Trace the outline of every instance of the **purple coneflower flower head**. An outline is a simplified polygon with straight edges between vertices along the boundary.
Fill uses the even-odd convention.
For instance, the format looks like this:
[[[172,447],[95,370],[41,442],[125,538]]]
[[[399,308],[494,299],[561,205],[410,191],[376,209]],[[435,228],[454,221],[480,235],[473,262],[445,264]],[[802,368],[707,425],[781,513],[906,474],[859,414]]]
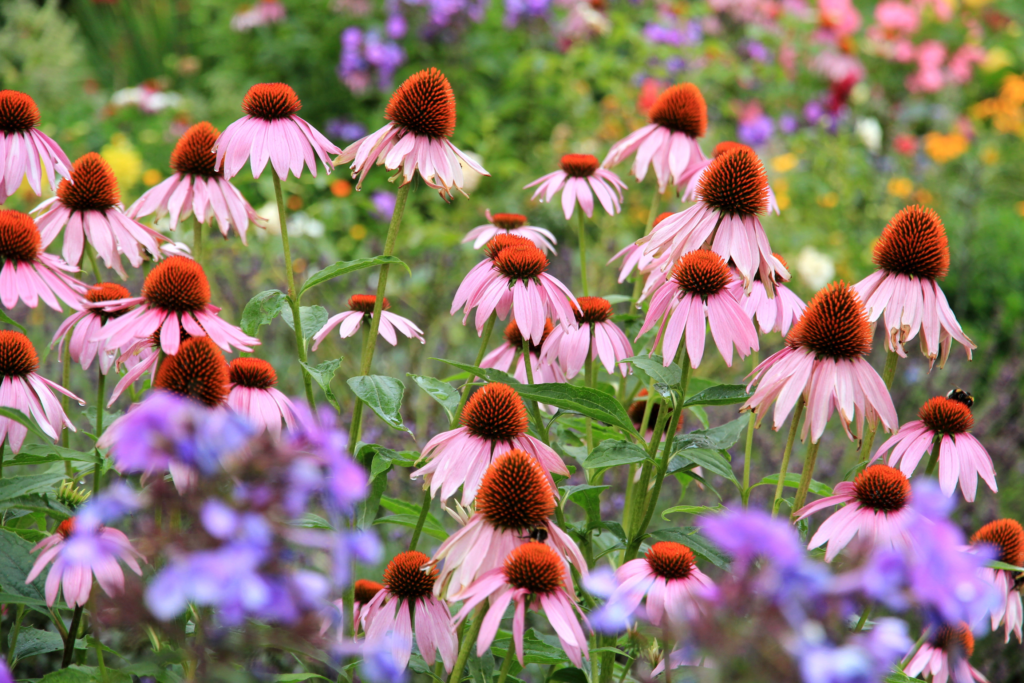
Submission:
[[[570,379],[579,374],[589,353],[602,364],[610,375],[617,371],[624,377],[630,372],[630,366],[620,361],[633,356],[632,346],[624,332],[611,320],[612,316],[611,304],[605,299],[598,297],[579,297],[573,307],[577,324],[577,329],[561,327],[555,329],[543,344],[541,359],[551,361],[557,358],[566,377]]]
[[[555,245],[557,241],[553,234],[547,229],[535,226],[527,225],[528,219],[521,214],[507,213],[498,213],[492,214],[488,208],[486,212],[487,223],[476,227],[469,231],[463,239],[463,243],[473,241],[473,249],[479,249],[489,242],[492,238],[498,235],[509,235],[523,237],[530,240],[537,247],[552,254],[556,254]]]
[[[996,631],[1000,625],[1005,624],[1005,642],[1008,643],[1012,632],[1022,643],[1022,626],[1024,626],[1024,610],[1021,595],[1016,586],[1016,575],[1010,571],[986,567],[981,570],[982,577],[995,588],[999,599],[990,614],[992,631]],[[993,521],[983,526],[970,537],[971,546],[986,548],[996,553],[994,560],[1015,566],[1021,566],[1024,561],[1024,529],[1019,522],[1013,519],[1004,518]]]
[[[102,374],[106,375],[113,364],[118,353],[128,348],[109,347],[105,339],[95,340],[101,328],[110,320],[126,313],[128,309],[107,313],[94,305],[132,297],[128,289],[119,284],[103,282],[88,288],[83,297],[88,304],[64,320],[55,334],[51,344],[58,343],[58,356],[63,358],[64,343],[68,343],[70,359],[85,370],[89,368],[94,360],[98,360],[99,367]]]
[[[988,683],[987,679],[969,663],[969,658],[973,655],[975,644],[974,635],[966,622],[960,622],[953,625],[944,625],[938,628],[927,642],[923,643],[920,648],[903,668],[903,672],[914,679],[919,675],[935,683],[944,683],[949,680],[955,683]]]
[[[523,338],[517,322],[513,318],[506,327],[504,334],[505,341],[481,360],[480,368],[492,368],[510,373],[521,383],[527,383],[528,378],[522,351]],[[566,383],[566,376],[563,370],[554,359],[543,355],[543,349],[548,339],[563,328],[554,328],[549,318],[545,324],[544,332],[540,344],[529,343],[529,350],[532,369],[536,383]]]
[[[787,335],[793,324],[806,311],[806,304],[785,285],[785,281],[778,275],[773,287],[775,294],[774,298],[769,298],[767,290],[757,274],[749,294],[745,292],[738,277],[729,284],[730,290],[752,321],[756,321],[761,333],[780,332],[783,336]],[[786,267],[786,261],[779,255],[774,255]]]
[[[561,204],[566,221],[572,218],[577,202],[587,217],[593,216],[595,194],[601,205],[608,214],[613,216],[621,212],[622,190],[628,188],[615,173],[600,166],[597,158],[588,154],[566,154],[560,160],[560,170],[548,174],[526,185],[524,189],[537,186],[531,200],[540,197],[541,202],[550,202],[557,193],[561,191]]]
[[[290,428],[295,425],[295,408],[291,400],[275,387],[277,375],[273,367],[266,360],[250,357],[241,357],[232,360],[228,365],[230,388],[225,404],[238,414],[248,419],[258,433],[268,431],[276,437],[281,435],[282,421]]]
[[[40,229],[29,215],[14,210],[0,209],[0,257],[3,263],[0,273],[0,302],[9,311],[21,301],[31,308],[36,308],[40,300],[58,312],[62,311],[58,298],[75,311],[81,309],[81,295],[87,287],[69,274],[80,272],[77,267],[66,263],[57,256],[46,253]]]
[[[44,168],[51,190],[55,188],[55,172],[66,178],[70,177],[71,162],[56,142],[37,129],[41,115],[33,99],[27,94],[11,90],[0,90],[0,203],[6,202],[26,178],[34,194],[42,196],[42,176]]]
[[[609,599],[609,604],[621,602],[625,610],[631,614],[645,601],[645,617],[653,626],[661,626],[664,619],[666,627],[676,628],[697,618],[702,610],[702,602],[713,587],[713,583],[697,566],[693,552],[684,544],[662,541],[652,544],[643,557],[625,563],[617,571],[619,586]]]
[[[335,327],[339,327],[339,336],[343,339],[354,336],[365,321],[369,326],[376,301],[376,295],[353,295],[347,300],[350,310],[332,316],[314,336],[312,350],[315,351],[326,337]],[[382,306],[378,334],[393,346],[397,345],[397,336],[396,331],[411,339],[416,338],[424,345],[423,331],[408,319],[388,311],[391,303],[385,298]]]
[[[676,184],[680,189],[685,181],[685,187],[680,196],[681,201],[697,201],[698,197],[697,192],[702,179],[704,170],[717,158],[740,149],[750,154],[756,154],[749,146],[733,141],[723,141],[716,145],[711,159],[705,159],[699,164],[693,166]],[[767,213],[780,214],[780,209],[775,193],[769,183],[768,188],[768,200]],[[782,260],[782,265],[786,268],[786,263]]]

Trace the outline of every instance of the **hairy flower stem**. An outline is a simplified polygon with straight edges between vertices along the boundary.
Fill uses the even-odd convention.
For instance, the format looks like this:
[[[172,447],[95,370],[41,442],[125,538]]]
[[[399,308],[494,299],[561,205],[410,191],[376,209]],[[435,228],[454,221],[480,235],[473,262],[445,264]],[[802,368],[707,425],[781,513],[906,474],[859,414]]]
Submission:
[[[65,645],[61,668],[66,668],[71,665],[80,623],[84,607],[82,604],[75,608],[65,641]]]
[[[479,367],[486,353],[487,348],[497,317],[497,313],[493,311],[482,330],[480,347],[473,367]],[[476,378],[471,376],[467,379],[462,388],[460,402],[455,412],[450,425],[453,429],[458,422],[462,411],[468,399],[471,387]]]
[[[792,511],[792,515],[795,520],[797,512],[802,508],[806,498],[812,478],[819,444],[813,441],[808,446],[806,453],[800,481],[794,500]]]
[[[753,435],[756,428],[756,420],[754,411],[750,411],[747,428],[742,488],[741,492],[742,506],[747,509],[749,503],[751,463],[753,440]]]
[[[586,245],[585,218],[582,206],[577,205],[578,231],[578,244],[580,256],[580,267],[583,296],[589,296],[587,276],[586,253]]]
[[[856,625],[853,630],[853,632],[861,632],[870,617],[875,605],[874,600],[867,605],[865,607]]]
[[[193,245],[192,254],[193,258],[201,267],[203,264],[203,225],[198,218],[194,216],[193,235]]]
[[[776,517],[782,500],[784,485],[790,457],[799,427],[799,422],[804,409],[804,399],[800,398],[798,401],[793,413],[791,426],[784,451],[775,494],[772,507],[772,517]]]
[[[460,683],[462,678],[462,673],[473,646],[481,629],[484,616],[487,606],[487,602],[485,601],[478,605],[472,616],[472,623],[468,631],[462,639],[456,662],[448,679],[449,683]]]
[[[409,546],[409,551],[416,550],[422,531],[426,519],[428,515],[432,499],[429,485],[425,490],[420,512]]]
[[[885,364],[882,375],[883,381],[887,389],[891,389],[895,377],[896,367],[899,356],[895,351],[888,351]],[[871,427],[863,440],[860,455],[860,461],[865,464],[870,458],[873,443],[877,430],[877,423]]]
[[[535,384],[530,353],[530,340],[524,335],[522,341],[522,352],[527,378],[527,383],[531,385]],[[544,425],[539,405],[536,401],[532,401],[532,408],[533,416],[537,426],[537,430],[539,437],[544,444],[548,446],[548,435]]]
[[[104,430],[103,420],[104,414],[105,392],[105,385],[106,377],[104,373],[100,371],[97,383],[96,426],[96,435],[98,439],[102,435]],[[97,447],[95,450],[96,461],[93,472],[93,493],[94,497],[98,493],[102,476],[102,466],[103,462],[102,455]]]
[[[661,193],[656,189],[653,195],[649,211],[644,234],[645,238],[651,232],[655,219],[658,214],[658,210],[661,199]],[[638,270],[635,277],[633,292],[631,298],[632,305],[635,306],[638,299],[642,291],[643,283],[644,279]]]
[[[363,350],[360,368],[360,375],[365,376],[369,374],[371,368],[381,317],[386,290],[390,264],[384,263],[380,268],[375,302],[370,325],[370,342]],[[392,256],[395,244],[400,227],[407,199],[411,188],[411,182],[399,187],[397,194],[395,206],[385,241],[384,256]],[[363,403],[357,396],[355,403],[350,431],[349,451],[353,452],[360,438]]]
[[[586,382],[586,386],[593,389],[596,385],[596,379],[593,348],[594,350],[594,344],[595,326],[590,323],[588,354],[585,362]],[[587,416],[585,422],[588,453],[594,451],[594,440],[592,419]]]
[[[287,287],[287,296],[292,313],[297,352],[297,356],[300,363],[306,397],[311,409],[315,412],[316,408],[312,387],[312,379],[305,366],[307,359],[307,355],[301,322],[299,293],[295,285],[293,266],[287,227],[287,219],[281,181],[276,172],[272,172],[280,225],[280,231],[284,256]]]
[[[515,638],[511,638],[503,660],[497,683],[505,683],[506,680],[513,661],[516,657],[515,650]]]
[[[925,474],[930,477],[933,474],[938,461],[942,436],[941,434],[936,434],[933,440],[931,454],[926,469]]]

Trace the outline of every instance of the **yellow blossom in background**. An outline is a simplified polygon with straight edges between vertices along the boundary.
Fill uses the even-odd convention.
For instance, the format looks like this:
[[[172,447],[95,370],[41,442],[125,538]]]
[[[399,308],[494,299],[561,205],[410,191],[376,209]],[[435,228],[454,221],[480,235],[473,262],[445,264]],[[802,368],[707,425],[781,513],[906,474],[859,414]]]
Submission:
[[[116,178],[122,192],[133,187],[140,181],[143,171],[143,157],[123,133],[115,133],[111,138],[110,143],[101,148],[100,155],[110,166]]]
[[[791,199],[788,194],[780,193],[776,193],[776,200],[780,211],[788,208],[791,204]]]
[[[982,162],[987,165],[994,165],[998,163],[1000,159],[999,151],[991,147],[987,147],[981,151],[979,156]]]
[[[934,201],[934,195],[928,190],[921,188],[914,193],[915,202],[922,205],[931,205]]]
[[[834,208],[838,205],[839,197],[836,192],[832,191],[819,196],[817,200],[818,205],[824,208]]]
[[[351,226],[349,230],[349,236],[353,239],[359,241],[364,239],[367,235],[367,230],[365,226],[360,223],[356,223]]]
[[[937,132],[930,132],[924,136],[924,149],[928,156],[937,163],[943,164],[962,156],[969,149],[969,143],[966,137],[959,133],[944,134]]]
[[[1015,204],[1016,212],[1022,217],[1024,217],[1024,201],[1020,201]]]
[[[773,170],[779,173],[786,173],[796,168],[799,163],[799,159],[794,153],[787,153],[775,157],[771,160]]]
[[[142,175],[142,181],[145,186],[152,187],[159,183],[163,178],[162,173],[156,169],[147,169]]]
[[[890,179],[887,184],[887,190],[888,194],[901,199],[908,197],[912,193],[914,188],[913,183],[909,178],[903,177],[896,177]]]
[[[987,73],[992,73],[1013,65],[1014,61],[1014,57],[1009,51],[1004,48],[996,46],[987,51],[983,60],[980,65],[980,69]]]

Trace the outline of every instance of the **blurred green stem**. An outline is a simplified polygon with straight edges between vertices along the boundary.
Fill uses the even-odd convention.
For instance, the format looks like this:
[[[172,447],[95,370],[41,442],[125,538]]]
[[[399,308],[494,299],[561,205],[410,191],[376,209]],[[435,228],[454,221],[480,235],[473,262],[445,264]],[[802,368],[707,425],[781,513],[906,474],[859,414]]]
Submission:
[[[807,449],[799,486],[796,493],[792,510],[792,515],[794,519],[799,510],[803,507],[812,479],[813,473],[816,463],[816,459],[819,443],[812,440]]]
[[[481,342],[474,366],[479,367],[486,353],[487,346],[497,318],[497,312],[492,312],[491,316],[487,320],[481,334]],[[450,426],[454,428],[468,399],[469,393],[475,377],[469,377],[463,385],[461,395],[461,399]]]
[[[193,234],[193,259],[201,266],[203,266],[203,226],[197,217],[194,217]]]
[[[580,261],[582,289],[584,296],[589,296],[587,276],[586,253],[586,241],[585,218],[582,206],[577,203],[578,237],[578,245],[580,256]]]
[[[409,546],[409,551],[415,551],[418,544],[425,521],[428,515],[432,499],[429,485],[424,492],[424,495],[420,513]]]
[[[369,374],[371,368],[386,290],[390,264],[386,263],[380,266],[376,296],[370,326],[370,341],[363,351],[360,368],[360,375],[365,376]],[[406,203],[411,187],[411,182],[400,186],[397,192],[396,202],[386,238],[383,256],[392,256]],[[353,452],[360,437],[363,402],[357,396],[353,412],[353,417],[350,429],[349,451]]]
[[[87,241],[85,244],[85,252],[89,260],[95,275],[97,283],[102,282],[100,268],[93,249]]]
[[[522,334],[522,353],[529,386],[534,384],[534,377],[530,353],[530,339],[526,336]],[[537,425],[537,429],[539,437],[544,444],[548,445],[548,435],[544,425],[539,405],[536,401],[533,401],[533,415]]]
[[[647,236],[651,231],[658,212],[661,196],[660,191],[656,188],[652,198],[645,228],[644,236]],[[638,270],[635,275],[634,287],[631,299],[632,304],[634,307],[641,293],[644,279]]]
[[[858,632],[862,631],[868,620],[869,619],[875,605],[874,601],[873,601],[866,605],[853,631]]]
[[[895,377],[896,367],[899,356],[895,351],[888,351],[882,377],[884,383],[887,389],[891,389]],[[863,441],[860,456],[860,461],[865,464],[870,458],[871,452],[877,429],[877,422],[869,431]]]
[[[297,348],[297,355],[302,364],[301,369],[306,397],[311,409],[315,412],[316,408],[312,387],[312,380],[304,365],[307,361],[307,356],[301,321],[299,297],[295,284],[292,259],[287,228],[287,218],[282,189],[281,180],[276,172],[272,172],[279,218],[281,236],[284,255],[288,299],[293,317],[293,324]]]
[[[516,657],[515,650],[515,639],[513,635],[510,639],[509,645],[505,654],[502,664],[497,683],[505,683],[507,678],[513,661]]]
[[[933,441],[931,453],[926,469],[925,474],[931,476],[933,473],[937,464],[939,455],[942,435],[937,433]]]
[[[801,397],[798,401],[793,413],[791,426],[784,451],[774,498],[772,508],[772,517],[776,517],[782,500],[785,481],[788,466],[794,443],[799,427],[799,422],[804,409],[804,399]]]
[[[8,663],[13,670],[15,662],[14,656],[20,632],[23,614],[24,614],[24,605],[19,605],[16,612],[14,621],[9,636],[9,645],[7,657]]]
[[[70,625],[67,632],[61,668],[66,668],[71,665],[78,633],[79,626],[84,606],[80,605],[75,608]]]
[[[483,601],[477,607],[472,616],[473,621],[468,631],[462,639],[456,662],[448,679],[449,683],[460,683],[462,678],[462,673],[470,654],[472,648],[482,627],[482,623],[487,606],[487,602]]]
[[[70,357],[70,340],[66,339],[62,356],[62,380],[61,385],[65,390],[69,391],[71,362]],[[67,448],[69,444],[70,434],[69,430],[65,428],[61,433],[60,440],[61,446]],[[61,408],[64,414],[67,415],[69,406],[70,399],[67,395],[61,394]],[[70,463],[66,461],[66,466],[70,471]]]
[[[96,428],[97,439],[102,436],[104,428],[103,421],[104,414],[105,388],[106,375],[100,370],[97,385]],[[102,456],[98,448],[95,449],[96,462],[94,466],[93,477],[93,496],[97,494],[100,488],[100,482],[102,474]]]
[[[754,411],[750,411],[747,428],[742,488],[741,495],[743,507],[746,508],[749,502],[751,463],[753,439],[754,432],[756,428],[756,417]]]

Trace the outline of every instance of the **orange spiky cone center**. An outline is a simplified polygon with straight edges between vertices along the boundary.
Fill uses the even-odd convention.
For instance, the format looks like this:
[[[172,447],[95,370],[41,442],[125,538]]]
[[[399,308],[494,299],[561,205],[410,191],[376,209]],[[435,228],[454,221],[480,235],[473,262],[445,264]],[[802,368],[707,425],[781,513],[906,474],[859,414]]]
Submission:
[[[151,305],[161,309],[180,313],[200,311],[210,303],[210,290],[209,283],[201,266],[189,257],[175,255],[167,258],[154,267],[144,282],[142,294]]]
[[[549,264],[546,254],[527,240],[529,246],[518,246],[506,248],[499,251],[493,260],[494,268],[505,277],[512,281],[520,280],[525,281],[533,280],[546,271]]]
[[[696,565],[693,552],[686,546],[676,542],[658,542],[651,546],[645,555],[646,560],[651,569],[657,576],[667,579],[685,579],[691,575]]]
[[[220,171],[215,170],[216,155],[213,151],[213,147],[220,135],[220,131],[208,122],[204,121],[191,126],[179,139],[171,155],[170,162],[172,169],[181,174],[194,175],[206,177],[214,177],[222,175]]]
[[[807,348],[820,357],[836,359],[854,359],[870,353],[872,336],[867,314],[859,296],[851,287],[840,281],[829,285],[818,292],[808,305],[806,310],[787,335],[787,344],[794,348]]]
[[[915,277],[934,280],[944,278],[949,269],[950,259],[947,236],[941,219],[935,211],[925,207],[914,205],[900,210],[890,221],[884,229],[874,248],[873,261],[880,268],[889,272]]]
[[[471,434],[490,441],[507,442],[526,433],[528,422],[528,417],[521,398],[516,391],[507,385],[492,382],[475,391],[466,404],[461,417],[461,423]]]
[[[357,311],[366,314],[372,314],[376,301],[376,295],[351,295],[347,302],[350,310]],[[382,310],[387,310],[391,307],[388,300],[385,296],[382,306]]]
[[[701,177],[696,193],[700,200],[724,214],[743,215],[755,215],[764,213],[768,206],[768,185],[767,178],[763,165],[757,155],[750,150],[740,149],[719,156],[712,160]]]
[[[501,529],[522,530],[545,526],[555,507],[554,496],[544,471],[535,458],[517,448],[495,459],[488,469],[480,485],[476,498],[476,509],[494,526]]]
[[[438,573],[437,568],[427,567],[431,560],[424,554],[417,551],[408,551],[399,554],[390,562],[384,572],[383,581],[384,587],[395,596],[408,600],[413,600],[430,596]]]
[[[703,137],[707,128],[707,108],[705,100],[699,88],[691,83],[683,83],[670,87],[660,94],[651,109],[649,115],[652,122],[693,138]]]
[[[942,396],[930,398],[919,411],[919,417],[929,429],[937,433],[953,435],[965,433],[973,427],[973,418],[970,408],[964,403]]]
[[[498,213],[491,216],[491,223],[497,227],[507,230],[515,229],[526,225],[527,219],[525,215],[510,213]]]
[[[911,487],[907,478],[900,470],[883,464],[876,464],[866,468],[854,479],[855,497],[864,506],[879,512],[895,512],[904,508],[910,500]]]
[[[673,268],[672,277],[681,292],[691,293],[705,299],[725,289],[733,277],[726,262],[716,253],[706,250],[697,250],[684,255]]]
[[[954,653],[962,657],[969,658],[974,654],[975,641],[972,631],[966,623],[961,622],[955,626],[946,625],[938,629],[933,640],[934,646],[950,653]]]
[[[57,190],[57,195],[63,205],[74,211],[86,211],[90,210],[105,211],[117,205],[120,200],[120,196],[116,178],[109,164],[98,153],[90,152],[76,160],[72,166],[71,173],[73,184],[66,179],[61,180]]]
[[[27,94],[11,90],[0,90],[0,133],[13,134],[26,132],[36,127],[40,120],[40,114],[37,106],[32,98]]]
[[[263,83],[252,86],[243,99],[242,108],[250,116],[267,121],[286,118],[296,114],[301,108],[301,102],[292,88],[285,83]]]
[[[35,261],[41,250],[41,237],[37,226],[32,218],[27,214],[18,211],[6,209],[0,209],[0,256],[6,260],[25,262]]]
[[[38,367],[39,363],[37,354],[29,339],[22,332],[4,330],[0,332],[0,376],[7,377],[23,377],[34,372]]]
[[[233,360],[229,363],[229,381],[236,386],[266,390],[277,384],[277,375],[270,363],[262,359],[251,357],[241,357]]]
[[[505,328],[504,335],[505,339],[508,344],[514,348],[521,349],[523,340],[521,331],[514,317]],[[541,340],[539,344],[534,344],[532,340],[530,342],[530,352],[533,354],[539,354],[544,342],[553,330],[554,328],[550,318],[545,320],[545,325]]]
[[[600,165],[599,161],[595,156],[587,154],[565,154],[560,161],[560,167],[566,174],[572,177],[587,177],[591,176],[596,172]]]
[[[363,579],[358,579],[354,585],[354,600],[364,606],[371,601],[380,590],[385,589],[381,583]]]
[[[563,561],[549,546],[536,542],[528,542],[511,551],[504,562],[504,571],[507,583],[517,588],[521,588],[538,595],[553,593],[564,586],[563,571]]]
[[[973,545],[986,544],[996,548],[999,553],[995,560],[1016,566],[1024,565],[1024,529],[1019,522],[1013,519],[1004,518],[987,523],[971,536],[970,543]]]
[[[449,82],[442,72],[433,67],[414,74],[401,84],[391,97],[385,111],[385,118],[415,134],[435,139],[448,138],[453,134],[456,123],[456,107],[455,98]]]
[[[573,305],[573,309],[577,323],[580,324],[586,323],[593,324],[602,323],[608,321],[612,316],[611,304],[605,299],[600,297],[578,297],[577,300],[579,306]]]
[[[228,394],[229,373],[227,364],[220,349],[208,336],[190,338],[181,343],[177,354],[166,356],[161,364],[154,382],[154,387],[191,399],[209,407],[215,407],[224,404]]]
[[[524,248],[535,247],[532,241],[526,238],[517,235],[503,234],[497,234],[484,245],[484,251],[488,258],[493,261],[504,250],[510,248]]]

